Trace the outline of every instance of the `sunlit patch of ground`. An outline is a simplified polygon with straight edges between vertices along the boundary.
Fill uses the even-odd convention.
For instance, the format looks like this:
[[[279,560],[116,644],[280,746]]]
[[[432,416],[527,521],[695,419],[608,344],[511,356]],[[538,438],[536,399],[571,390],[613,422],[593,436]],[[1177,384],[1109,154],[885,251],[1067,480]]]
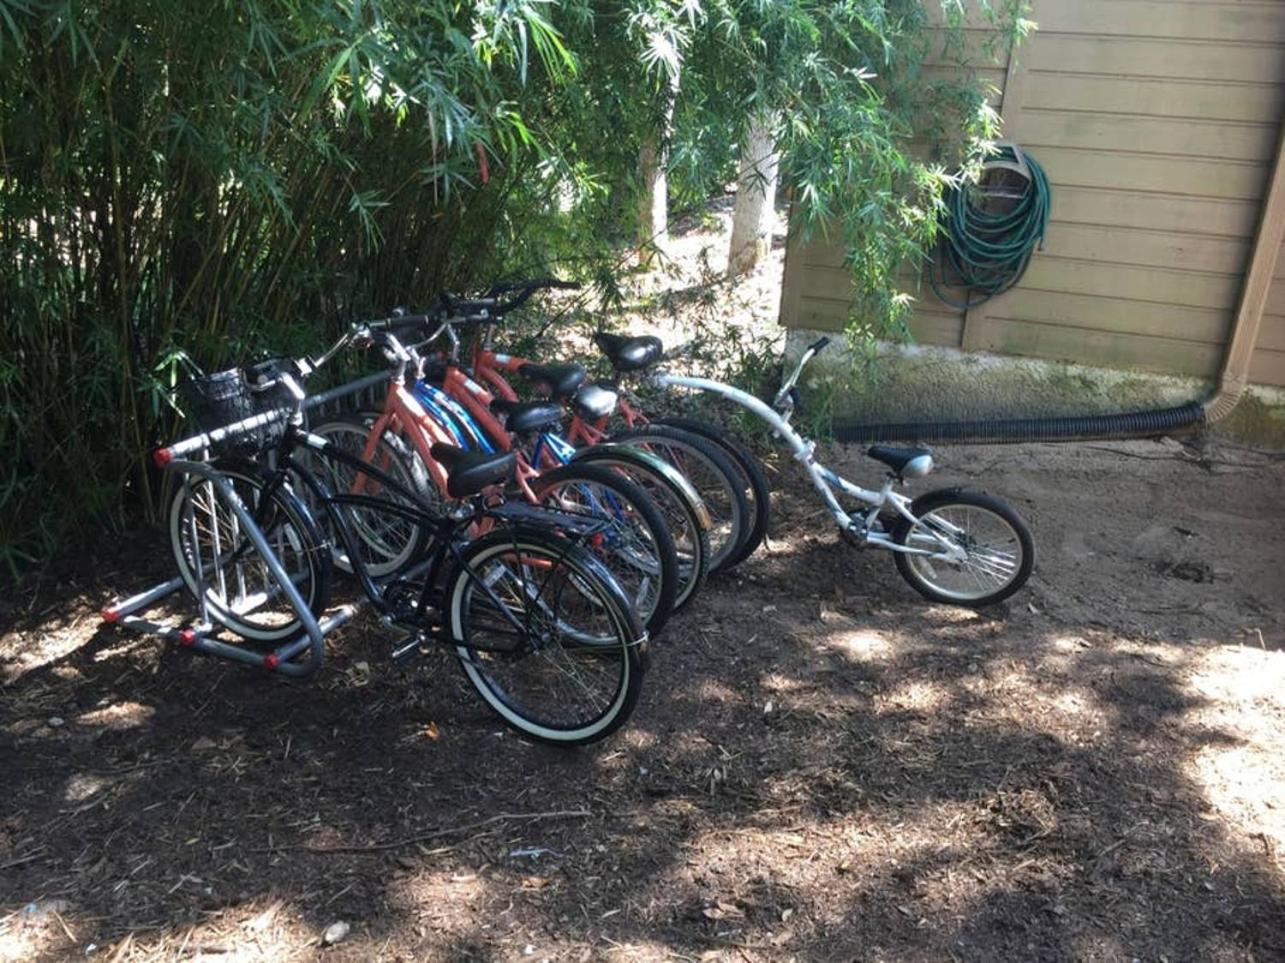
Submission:
[[[1205,790],[1211,805],[1246,847],[1260,852],[1285,871],[1285,746],[1281,743],[1285,724],[1285,651],[1271,652],[1248,646],[1231,646],[1209,651],[1191,669],[1189,687],[1204,700],[1204,707],[1192,714],[1191,723],[1221,732],[1231,742],[1206,746],[1187,765],[1192,776]]]

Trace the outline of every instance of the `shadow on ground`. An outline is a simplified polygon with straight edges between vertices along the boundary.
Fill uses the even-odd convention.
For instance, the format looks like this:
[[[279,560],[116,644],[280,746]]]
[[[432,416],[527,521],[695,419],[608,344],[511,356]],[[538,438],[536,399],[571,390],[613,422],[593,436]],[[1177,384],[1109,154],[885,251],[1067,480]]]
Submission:
[[[296,684],[158,649],[155,643],[66,621],[43,630],[66,640],[61,654],[12,672],[0,706],[0,769],[8,782],[0,813],[0,952],[40,959],[82,958],[91,942],[109,959],[207,954],[275,958],[316,954],[325,928],[343,920],[352,930],[327,958],[678,959],[1278,959],[1285,953],[1285,893],[1272,823],[1210,772],[1281,735],[1284,699],[1256,703],[1257,731],[1223,715],[1214,671],[1231,659],[1249,674],[1280,673],[1281,653],[1239,645],[1246,633],[1200,597],[1230,605],[1226,583],[1186,585],[1145,561],[1158,537],[1142,513],[1087,523],[1077,488],[1049,495],[1074,466],[1051,454],[1011,488],[1034,520],[1044,558],[1030,591],[984,615],[921,602],[898,580],[886,555],[853,553],[816,525],[806,493],[785,485],[773,542],[732,576],[719,579],[656,648],[642,706],[622,736],[571,754],[529,745],[501,731],[444,656],[403,672],[381,662],[379,634],[359,625],[334,642],[332,662],[314,682]],[[1137,608],[1179,604],[1198,608],[1140,621]],[[1122,477],[1108,497],[1126,500],[1150,491]],[[1279,624],[1281,603],[1265,599],[1255,624]],[[1226,522],[1206,536],[1216,547],[1229,530]],[[32,901],[54,912],[23,913]]]

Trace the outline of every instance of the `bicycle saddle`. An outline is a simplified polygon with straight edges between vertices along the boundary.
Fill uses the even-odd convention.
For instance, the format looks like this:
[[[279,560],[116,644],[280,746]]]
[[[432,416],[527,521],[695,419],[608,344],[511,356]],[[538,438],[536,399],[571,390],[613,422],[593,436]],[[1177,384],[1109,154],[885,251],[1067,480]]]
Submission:
[[[602,332],[598,332],[594,337],[595,342],[617,372],[628,372],[642,370],[662,360],[664,356],[664,347],[662,341],[654,336],[644,336],[630,337]]]
[[[915,478],[927,475],[933,466],[931,449],[919,447],[904,448],[882,445],[874,445],[867,450],[868,456],[890,467],[897,476]]]
[[[559,425],[564,415],[563,405],[555,402],[545,401],[518,402],[496,399],[490,406],[492,411],[505,416],[505,426],[508,431],[515,433],[537,431]]]
[[[611,414],[614,410],[618,401],[618,392],[599,384],[589,384],[581,387],[572,400],[573,409],[582,419],[596,421]]]
[[[452,497],[463,498],[477,493],[488,487],[510,480],[514,475],[516,456],[515,452],[488,453],[477,451],[469,451],[443,443],[435,443],[430,449],[432,457],[441,464],[447,473],[447,492]]]
[[[521,367],[518,373],[533,384],[544,389],[554,398],[560,399],[570,396],[583,384],[586,378],[586,372],[582,365],[574,364],[563,364],[541,365],[529,363]]]

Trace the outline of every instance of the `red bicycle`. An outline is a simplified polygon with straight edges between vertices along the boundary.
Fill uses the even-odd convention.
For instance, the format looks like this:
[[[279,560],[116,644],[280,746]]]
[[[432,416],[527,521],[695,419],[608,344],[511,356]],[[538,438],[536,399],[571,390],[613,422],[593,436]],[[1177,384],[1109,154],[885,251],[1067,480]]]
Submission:
[[[663,342],[653,336],[627,337],[600,332],[594,340],[615,373],[615,379],[587,383],[585,368],[576,364],[539,364],[525,358],[493,350],[494,328],[506,313],[541,289],[580,287],[574,283],[545,279],[495,285],[486,298],[472,303],[486,315],[469,319],[479,323],[469,352],[472,374],[505,403],[516,403],[518,396],[507,376],[516,374],[553,399],[570,404],[573,415],[563,434],[569,443],[578,447],[614,442],[637,446],[656,454],[677,467],[693,483],[714,518],[710,570],[715,573],[740,563],[756,550],[766,536],[770,521],[770,488],[761,466],[753,454],[719,427],[695,419],[669,416],[650,418],[627,386],[629,378],[657,364],[664,356]],[[611,430],[614,415],[624,421],[624,429]],[[508,303],[499,304],[499,296],[515,295]]]
[[[532,462],[512,443],[508,433],[521,437],[561,421],[562,408],[547,402],[513,405],[503,426],[488,412],[501,451],[516,451],[516,495],[531,504],[548,506],[608,523],[589,545],[620,583],[653,637],[662,629],[673,611],[681,577],[678,556],[665,518],[647,492],[619,473],[602,466],[579,462],[550,468]],[[423,500],[443,507],[450,500],[449,469],[434,453],[435,444],[458,450],[461,440],[454,426],[423,405],[417,391],[423,376],[423,360],[397,338],[395,332],[420,337],[430,325],[418,318],[385,334],[380,345],[394,368],[382,409],[373,415],[340,418],[314,427],[311,432],[387,472]],[[352,522],[363,546],[363,564],[377,577],[397,574],[423,554],[430,532],[386,512],[368,520],[359,514]],[[329,480],[334,489],[363,495],[376,482],[372,477],[353,472]],[[445,383],[464,395],[467,376],[456,368],[444,368]],[[345,471],[343,462],[327,462],[332,471]],[[346,557],[336,556],[338,565],[350,564]]]

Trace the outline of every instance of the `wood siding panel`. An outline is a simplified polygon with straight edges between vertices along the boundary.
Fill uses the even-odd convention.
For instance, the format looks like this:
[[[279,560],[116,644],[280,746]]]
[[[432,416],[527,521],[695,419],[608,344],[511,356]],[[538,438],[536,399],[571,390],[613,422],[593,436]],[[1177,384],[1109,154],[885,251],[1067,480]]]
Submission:
[[[1023,57],[1033,70],[1080,74],[1102,74],[1122,77],[1165,78],[1185,81],[1200,80],[1260,83],[1277,81],[1285,70],[1285,47],[1274,45],[1159,39],[1136,36],[1122,37],[1095,35],[1050,34],[1040,31],[1031,37]]]
[[[1042,33],[1076,33],[1103,36],[1171,38],[1189,40],[1240,41],[1285,44],[1285,19],[1280,16],[1277,2],[1184,2],[1180,0],[1068,0],[1068,2],[1040,3],[1037,20]]]
[[[1285,387],[1285,351],[1274,351],[1258,349],[1251,360],[1249,379],[1251,383],[1280,387]]]
[[[1270,155],[1276,141],[1276,125],[1143,117],[1072,110],[1047,110],[1027,105],[1022,118],[1023,141],[1035,145],[1113,152],[1124,151],[1148,154],[1179,155],[1260,163]]]
[[[995,316],[1004,320],[1051,324],[1088,331],[1114,332],[1221,346],[1230,327],[1233,310],[1188,307],[1136,301],[1092,295],[1040,291],[1019,287],[1001,301],[995,302]]]
[[[1285,111],[1285,0],[1035,0],[1033,16],[1040,28],[1021,49],[1006,76],[1002,102],[1006,136],[1019,142],[1046,168],[1053,190],[1049,232],[1018,288],[965,316],[936,300],[930,288],[906,268],[899,276],[917,303],[911,333],[930,343],[1069,361],[1205,376],[1217,373],[1240,296]],[[782,322],[840,328],[848,316],[851,287],[834,244],[806,244],[793,263],[800,292],[798,318],[783,316]],[[1285,386],[1285,256],[1278,263],[1250,374],[1255,381]],[[990,34],[982,20],[970,20],[964,56],[981,66]]]
[[[975,336],[981,349],[1007,354],[1102,366],[1122,366],[1152,371],[1202,377],[1215,374],[1223,356],[1221,346],[1116,332],[1092,331],[1053,324],[1034,323],[1029,320],[988,319]]]
[[[1257,199],[1238,201],[1217,198],[1193,197],[1162,193],[1135,193],[1104,189],[1089,189],[1058,185],[1053,194],[1053,219],[1063,223],[1072,223],[1243,239],[1248,244],[1253,237],[1258,215]]]
[[[1182,118],[1274,124],[1285,106],[1285,88],[1271,83],[1248,83],[1236,85],[1221,83],[1089,76],[1048,72],[1033,68],[1026,100],[1028,108],[1084,111],[1158,118]]]
[[[1136,192],[1154,192],[1257,202],[1261,197],[1268,174],[1267,164],[1219,161],[1203,157],[1124,153],[1109,153],[1088,148],[1079,149],[1050,147],[1027,140],[1019,135],[1018,139],[1046,169],[1055,191],[1062,187],[1092,188]]]

